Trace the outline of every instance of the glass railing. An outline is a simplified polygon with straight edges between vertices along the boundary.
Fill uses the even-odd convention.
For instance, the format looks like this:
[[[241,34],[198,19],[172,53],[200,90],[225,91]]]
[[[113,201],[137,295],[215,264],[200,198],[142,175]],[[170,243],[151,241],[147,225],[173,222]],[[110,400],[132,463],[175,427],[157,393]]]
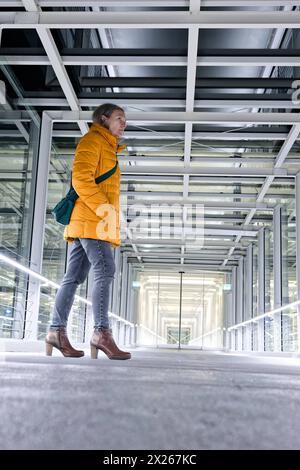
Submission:
[[[275,338],[277,324],[281,325],[280,350],[283,352],[294,352],[298,351],[298,310],[300,301],[296,301],[257,316],[253,318],[230,327],[226,330],[232,335],[231,349],[240,350],[250,350],[255,351],[262,350],[272,352],[275,350]],[[241,336],[240,340],[237,338]],[[277,322],[276,324],[275,315]]]
[[[56,291],[60,286],[56,283],[23,265],[13,258],[0,253],[0,338],[8,338],[25,339],[29,336],[33,340],[33,331],[37,331],[35,339],[39,340],[43,340],[50,324],[49,315],[49,311],[52,312]],[[87,307],[91,307],[92,302],[83,297],[76,295],[69,319],[68,331],[71,339],[76,342],[84,342],[91,324],[88,320],[87,313]],[[132,323],[109,311],[110,321],[114,336],[120,344],[135,344],[136,336],[136,326]],[[29,290],[29,280],[33,278],[36,282],[36,288],[40,290],[40,297],[42,300],[37,306],[32,300]],[[35,309],[39,309],[39,315],[36,315]]]

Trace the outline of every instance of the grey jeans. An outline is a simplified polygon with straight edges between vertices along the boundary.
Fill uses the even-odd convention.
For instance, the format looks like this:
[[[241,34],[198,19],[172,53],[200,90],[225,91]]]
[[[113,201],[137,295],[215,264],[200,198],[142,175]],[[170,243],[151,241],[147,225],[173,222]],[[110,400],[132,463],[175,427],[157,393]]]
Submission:
[[[91,266],[94,272],[94,280],[92,294],[92,304],[95,328],[109,328],[108,310],[110,294],[110,285],[114,278],[115,266],[111,244],[107,241],[84,238],[79,238],[74,241],[70,251],[67,269],[59,289],[56,295],[52,323],[50,327],[54,329],[61,326],[66,327],[69,315],[74,299],[77,286],[85,281]]]

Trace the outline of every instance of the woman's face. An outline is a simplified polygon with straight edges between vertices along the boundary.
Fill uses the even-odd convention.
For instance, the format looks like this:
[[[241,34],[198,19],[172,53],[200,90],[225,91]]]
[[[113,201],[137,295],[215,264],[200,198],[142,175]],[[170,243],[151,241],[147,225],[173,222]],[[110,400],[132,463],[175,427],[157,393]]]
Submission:
[[[119,110],[114,110],[111,115],[110,117],[103,116],[104,124],[108,129],[111,133],[113,135],[117,137],[121,137],[122,136],[127,125],[125,115],[123,111]]]

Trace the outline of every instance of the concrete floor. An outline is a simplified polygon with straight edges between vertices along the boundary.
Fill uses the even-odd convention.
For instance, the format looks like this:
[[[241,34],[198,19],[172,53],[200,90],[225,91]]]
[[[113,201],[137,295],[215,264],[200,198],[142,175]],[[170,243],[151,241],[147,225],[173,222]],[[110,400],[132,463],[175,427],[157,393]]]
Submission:
[[[300,358],[294,357],[250,356],[215,352],[133,349],[133,359],[129,361],[110,361],[103,355],[96,361],[85,357],[81,359],[68,359],[61,356],[46,357],[39,353],[2,353],[0,357],[0,449],[103,449],[120,450],[145,449],[149,450],[222,449],[300,449]]]

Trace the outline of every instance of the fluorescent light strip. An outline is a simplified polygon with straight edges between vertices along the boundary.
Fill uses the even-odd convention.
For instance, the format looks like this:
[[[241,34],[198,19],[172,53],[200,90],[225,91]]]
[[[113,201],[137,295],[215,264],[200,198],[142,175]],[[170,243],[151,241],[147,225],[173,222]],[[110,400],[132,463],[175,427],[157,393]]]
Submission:
[[[300,300],[293,302],[284,306],[274,309],[268,312],[255,317],[246,321],[240,323],[228,328],[227,330],[230,331],[234,329],[238,329],[240,327],[248,324],[253,322],[254,323],[261,319],[266,318],[264,317],[269,317],[284,310],[286,310],[294,307],[299,305],[300,304]]]
[[[14,260],[0,253],[0,261],[10,265],[23,272],[43,282],[47,285],[49,285],[57,289],[61,286],[54,282],[34,271],[26,267]],[[111,312],[109,312],[110,316],[130,326],[134,326],[134,324],[126,320]],[[78,295],[74,295],[76,299],[92,307],[92,302]]]

